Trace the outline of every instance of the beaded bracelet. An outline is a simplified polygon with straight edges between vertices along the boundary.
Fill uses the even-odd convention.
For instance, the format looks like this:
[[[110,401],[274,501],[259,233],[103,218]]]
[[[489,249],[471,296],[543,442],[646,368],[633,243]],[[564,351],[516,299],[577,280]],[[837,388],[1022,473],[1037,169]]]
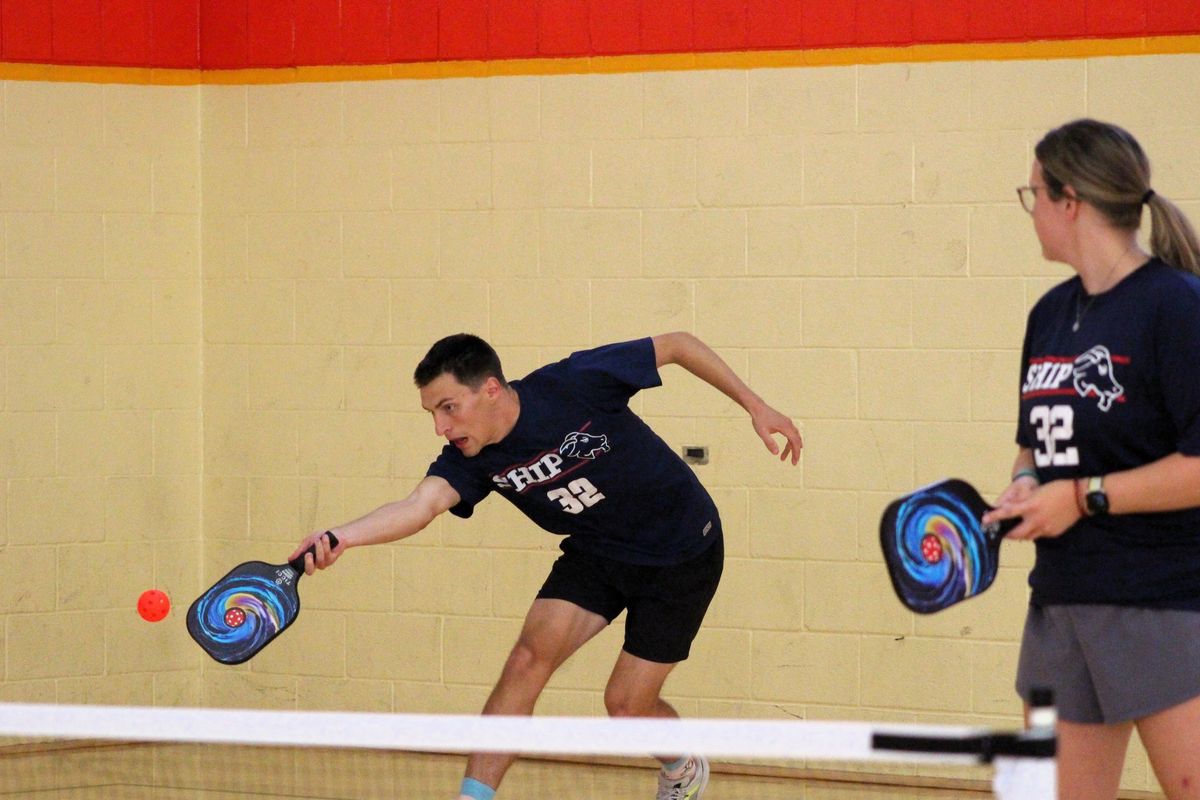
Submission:
[[[1011,481],[1014,482],[1024,477],[1031,477],[1036,483],[1040,484],[1036,471],[1030,468],[1024,468],[1019,470],[1012,476]]]

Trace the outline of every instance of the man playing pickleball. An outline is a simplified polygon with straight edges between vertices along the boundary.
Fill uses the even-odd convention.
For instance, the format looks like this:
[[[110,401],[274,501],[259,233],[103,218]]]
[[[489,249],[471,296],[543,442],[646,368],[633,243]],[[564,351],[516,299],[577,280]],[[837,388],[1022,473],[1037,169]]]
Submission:
[[[436,342],[414,372],[423,407],[432,414],[436,433],[449,441],[410,495],[333,530],[340,542],[332,549],[323,532],[310,535],[298,545],[293,558],[315,544],[315,555],[306,557],[306,572],[330,566],[347,548],[398,540],[419,532],[445,510],[465,519],[491,491],[501,494],[544,530],[564,536],[561,553],[530,609],[500,677],[483,710],[483,714],[528,715],[557,667],[625,610],[625,641],[605,689],[605,705],[611,716],[677,717],[659,694],[672,668],[686,657],[720,579],[723,562],[722,529],[716,506],[691,469],[627,405],[637,391],[661,385],[659,367],[675,363],[729,396],[750,414],[752,425],[771,453],[797,464],[803,442],[795,424],[752,392],[717,354],[691,334],[678,332],[581,351],[508,383],[494,349],[476,335],[458,334]],[[706,759],[682,755],[662,758],[657,800],[699,800],[709,777]],[[514,756],[482,752],[469,758],[459,800],[491,800]],[[775,433],[787,440],[781,452]]]

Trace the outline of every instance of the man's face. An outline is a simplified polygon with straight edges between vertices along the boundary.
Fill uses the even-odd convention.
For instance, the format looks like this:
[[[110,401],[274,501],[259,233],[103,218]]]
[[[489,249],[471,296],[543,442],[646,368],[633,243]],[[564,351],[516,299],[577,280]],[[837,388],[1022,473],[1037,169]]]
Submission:
[[[447,372],[442,374],[420,389],[422,407],[433,415],[436,435],[444,437],[467,457],[472,457],[478,454],[483,447],[494,442],[494,408],[500,387],[495,378],[488,378],[476,391],[458,381],[453,374]]]

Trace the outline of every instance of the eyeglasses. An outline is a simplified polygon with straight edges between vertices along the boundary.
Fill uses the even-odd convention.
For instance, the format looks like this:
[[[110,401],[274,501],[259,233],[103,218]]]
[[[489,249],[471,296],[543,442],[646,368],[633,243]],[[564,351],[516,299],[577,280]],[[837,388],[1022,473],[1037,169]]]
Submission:
[[[1036,193],[1040,190],[1045,190],[1046,187],[1040,186],[1027,185],[1018,187],[1016,189],[1020,202],[1025,211],[1032,215],[1036,198]]]

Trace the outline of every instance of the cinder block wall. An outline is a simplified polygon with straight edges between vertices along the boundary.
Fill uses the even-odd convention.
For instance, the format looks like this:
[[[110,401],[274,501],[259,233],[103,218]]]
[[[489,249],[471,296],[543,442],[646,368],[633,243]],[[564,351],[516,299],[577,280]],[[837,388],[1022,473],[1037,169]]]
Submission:
[[[178,604],[198,591],[201,524],[201,343],[199,93],[198,88],[10,81],[0,84],[4,123],[0,144],[0,216],[3,220],[0,272],[0,615],[4,669],[0,698],[21,701],[172,704],[201,701],[199,661],[180,624],[147,625],[133,612],[139,592],[155,586],[168,590]]]

